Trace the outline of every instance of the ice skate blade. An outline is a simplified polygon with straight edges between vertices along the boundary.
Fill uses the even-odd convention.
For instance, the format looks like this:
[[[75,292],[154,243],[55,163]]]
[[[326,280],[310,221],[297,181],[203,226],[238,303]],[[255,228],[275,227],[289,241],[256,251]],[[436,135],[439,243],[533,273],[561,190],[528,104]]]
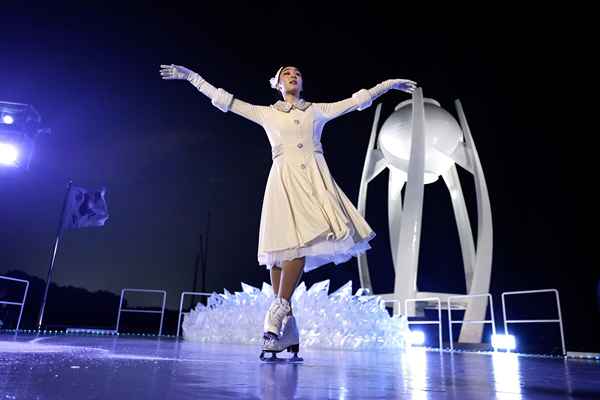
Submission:
[[[295,353],[292,357],[286,358],[277,358],[277,352],[262,351],[259,357],[260,360],[266,363],[286,363],[295,364],[304,362],[303,358],[299,357]],[[271,356],[266,356],[267,352],[271,354]]]
[[[269,363],[285,362],[286,360],[282,358],[278,358],[276,354],[276,352],[272,352],[262,351],[259,357],[261,361]],[[268,353],[272,354],[269,358],[266,354]]]
[[[296,364],[303,363],[304,361],[304,359],[296,354],[293,355],[293,356],[287,359],[287,362],[291,364]]]

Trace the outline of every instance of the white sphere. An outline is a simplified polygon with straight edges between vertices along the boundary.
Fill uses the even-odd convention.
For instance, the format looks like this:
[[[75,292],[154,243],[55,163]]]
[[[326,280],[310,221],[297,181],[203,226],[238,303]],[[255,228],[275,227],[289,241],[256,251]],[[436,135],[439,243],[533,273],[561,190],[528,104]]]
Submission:
[[[442,108],[437,101],[425,98],[424,102],[425,112],[425,135],[426,139],[425,160],[425,183],[430,183],[435,181],[453,165],[454,161],[449,157],[463,139],[462,129],[452,115]],[[407,167],[410,156],[412,111],[412,98],[399,104],[383,124],[378,139],[378,146],[382,151],[387,161],[394,167],[403,172],[408,172]]]

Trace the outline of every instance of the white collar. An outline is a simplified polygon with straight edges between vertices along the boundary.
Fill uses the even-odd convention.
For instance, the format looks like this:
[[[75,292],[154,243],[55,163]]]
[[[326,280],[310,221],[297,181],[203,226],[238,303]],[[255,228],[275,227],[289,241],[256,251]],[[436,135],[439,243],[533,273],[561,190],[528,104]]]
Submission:
[[[300,99],[293,103],[289,103],[285,101],[280,100],[270,106],[280,111],[288,113],[294,107],[302,111],[304,111],[313,103],[309,102],[308,102],[303,99]]]

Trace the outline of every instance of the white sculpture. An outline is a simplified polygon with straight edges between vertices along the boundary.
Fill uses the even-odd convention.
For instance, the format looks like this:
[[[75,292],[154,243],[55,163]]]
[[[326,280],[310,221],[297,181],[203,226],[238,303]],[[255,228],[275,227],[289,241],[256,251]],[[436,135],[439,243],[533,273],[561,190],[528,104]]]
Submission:
[[[361,181],[358,203],[358,210],[365,215],[368,183],[386,168],[389,170],[388,204],[390,239],[395,275],[394,293],[381,295],[384,299],[395,302],[394,314],[401,312],[405,299],[438,297],[447,304],[448,298],[456,294],[418,292],[417,283],[418,260],[423,204],[424,184],[435,182],[441,176],[449,190],[457,225],[463,258],[466,284],[468,294],[488,293],[490,285],[492,254],[492,222],[489,196],[480,161],[460,102],[455,101],[460,124],[434,100],[423,98],[422,88],[417,88],[411,100],[400,103],[381,128],[376,147],[375,141],[381,106],[377,107]],[[477,204],[478,226],[477,248],[475,246],[466,207],[455,164],[459,165],[474,175]],[[476,298],[459,302],[452,301],[451,307],[466,309],[464,320],[484,320],[487,306],[487,298]],[[459,342],[481,342],[483,324],[463,324]],[[372,290],[366,254],[358,258],[361,287]],[[411,304],[407,315],[415,316],[415,303]],[[406,185],[403,205],[401,189]]]

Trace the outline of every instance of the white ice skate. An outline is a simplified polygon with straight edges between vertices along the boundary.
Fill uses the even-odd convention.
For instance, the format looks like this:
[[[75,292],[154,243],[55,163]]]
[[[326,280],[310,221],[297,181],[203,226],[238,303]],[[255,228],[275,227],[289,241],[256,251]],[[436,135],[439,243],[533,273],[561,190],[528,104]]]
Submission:
[[[294,315],[289,315],[284,318],[282,331],[278,337],[274,335],[265,335],[262,352],[259,358],[263,361],[270,362],[283,361],[292,363],[303,362],[302,358],[298,357],[299,347],[299,333]],[[287,349],[288,352],[294,353],[292,357],[288,359],[281,359],[277,358],[276,354]],[[265,356],[265,353],[271,353],[271,357],[269,358]]]
[[[268,310],[265,316],[264,325],[264,333],[263,337],[265,338],[273,336],[277,337],[279,336],[284,318],[290,313],[291,309],[289,302],[285,298],[276,297],[273,301]]]

